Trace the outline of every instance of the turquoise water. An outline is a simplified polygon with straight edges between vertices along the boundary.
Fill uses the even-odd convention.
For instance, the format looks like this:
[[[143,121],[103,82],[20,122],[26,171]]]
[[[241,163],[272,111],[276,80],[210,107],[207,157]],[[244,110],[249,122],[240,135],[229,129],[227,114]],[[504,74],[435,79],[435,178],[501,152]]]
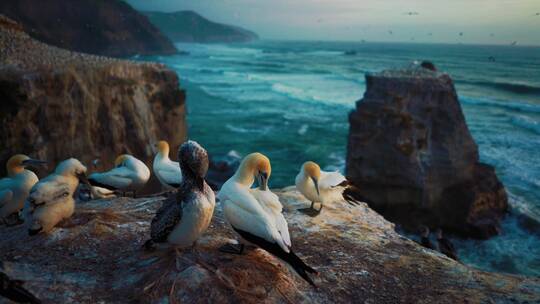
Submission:
[[[269,156],[272,161],[273,171],[270,183],[272,187],[281,187],[293,184],[300,165],[307,160],[313,160],[321,164],[323,168],[344,170],[348,127],[348,115],[365,91],[364,73],[408,65],[412,60],[430,60],[454,79],[470,130],[479,146],[482,161],[495,166],[497,173],[507,188],[513,213],[503,223],[504,234],[484,242],[455,239],[460,258],[465,262],[483,269],[540,276],[540,230],[536,224],[524,225],[522,215],[540,222],[540,95],[540,48],[524,47],[398,44],[260,41],[248,44],[225,45],[177,44],[178,48],[190,52],[188,56],[149,57],[143,59],[162,62],[176,71],[180,77],[182,86],[187,92],[189,137],[203,144],[211,154],[219,155],[234,150],[242,154],[259,151]],[[343,55],[346,50],[356,50],[355,56]],[[495,62],[488,60],[491,55],[495,58]]]

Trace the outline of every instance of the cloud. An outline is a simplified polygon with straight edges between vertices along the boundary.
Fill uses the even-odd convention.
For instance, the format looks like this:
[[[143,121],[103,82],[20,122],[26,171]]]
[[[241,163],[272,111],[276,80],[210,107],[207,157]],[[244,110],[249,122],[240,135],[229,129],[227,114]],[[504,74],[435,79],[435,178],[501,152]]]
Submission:
[[[540,18],[535,17],[532,12],[540,11],[540,1],[536,0],[420,0],[414,1],[392,0],[363,1],[353,0],[171,0],[128,0],[133,5],[140,10],[151,10],[172,11],[189,9],[196,11],[213,20],[240,25],[253,30],[265,38],[284,39],[348,40],[409,41],[412,36],[418,37],[415,41],[437,42],[490,43],[506,43],[507,41],[520,40],[525,44],[540,44],[540,33],[529,29],[540,28]],[[460,32],[467,33],[458,40],[455,36]],[[395,33],[391,36],[386,33],[393,28]],[[418,12],[418,14],[405,14],[408,12]],[[427,32],[433,32],[432,36],[428,36]],[[489,36],[493,32],[498,35]]]

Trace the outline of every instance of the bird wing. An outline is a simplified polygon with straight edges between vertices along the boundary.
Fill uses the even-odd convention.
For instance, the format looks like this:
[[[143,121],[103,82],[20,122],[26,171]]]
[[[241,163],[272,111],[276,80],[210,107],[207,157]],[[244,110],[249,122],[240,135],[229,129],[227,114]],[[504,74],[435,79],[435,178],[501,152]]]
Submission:
[[[0,179],[0,190],[4,190],[12,187],[13,183],[13,179],[8,177]]]
[[[9,189],[3,189],[5,190],[0,190],[0,207],[1,207],[8,202],[12,200],[13,196],[13,191]]]
[[[346,178],[340,173],[336,171],[337,172],[327,172],[321,171],[321,176],[319,180],[319,187],[322,189],[326,189],[330,188],[335,187],[346,181]]]
[[[59,199],[70,195],[70,189],[69,185],[63,178],[56,176],[56,178],[48,178],[44,179],[36,184],[31,190],[29,196],[30,200],[35,207],[40,205],[49,204],[53,204]]]
[[[128,187],[132,184],[133,180],[133,176],[134,172],[128,168],[123,166],[119,166],[109,171],[101,173],[94,173],[90,175],[88,179],[92,185],[104,188],[111,190],[124,189]]]
[[[288,228],[288,224],[282,212],[283,207],[279,200],[278,196],[272,192],[268,190],[264,191],[257,189],[250,189],[250,191],[259,203],[265,207],[266,211],[270,213],[273,218],[275,222],[276,227],[285,243],[289,249],[292,245]]]
[[[184,196],[181,191],[176,195],[172,195],[167,198],[157,212],[151,223],[151,237],[152,241],[157,242],[166,242],[169,234],[180,221],[181,221],[183,213],[182,203]]]
[[[223,208],[225,216],[234,229],[242,231],[263,239],[272,244],[278,244],[281,249],[287,253],[291,250],[286,244],[284,237],[280,233],[277,227],[274,217],[263,209],[262,204],[251,194],[249,189],[244,189],[240,187],[228,187],[220,191],[220,197],[223,198]]]
[[[182,178],[182,174],[180,168],[181,167],[174,168],[176,167],[168,166],[161,166],[157,168],[156,167],[156,172],[165,183],[174,187],[178,187],[180,185]]]

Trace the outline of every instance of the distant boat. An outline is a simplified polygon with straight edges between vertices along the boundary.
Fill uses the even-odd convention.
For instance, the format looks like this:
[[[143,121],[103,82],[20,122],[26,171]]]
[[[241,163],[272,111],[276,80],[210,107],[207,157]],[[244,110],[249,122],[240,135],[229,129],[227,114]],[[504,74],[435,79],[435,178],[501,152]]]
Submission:
[[[355,50],[348,50],[344,52],[344,55],[348,56],[352,56],[357,55],[357,51]],[[362,42],[366,42],[364,41],[362,40]]]

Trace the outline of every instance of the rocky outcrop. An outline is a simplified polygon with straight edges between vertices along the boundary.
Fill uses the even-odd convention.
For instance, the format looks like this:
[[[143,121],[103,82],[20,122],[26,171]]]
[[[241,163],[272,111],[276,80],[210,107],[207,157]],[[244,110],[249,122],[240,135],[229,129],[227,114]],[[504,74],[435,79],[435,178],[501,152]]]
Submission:
[[[94,158],[101,158],[98,170],[110,168],[117,154],[129,153],[150,163],[153,156],[152,144],[161,139],[167,140],[176,147],[186,139],[187,128],[185,118],[185,94],[179,87],[177,75],[162,65],[147,63],[143,64],[72,52],[46,45],[31,38],[9,19],[0,17],[0,98],[2,102],[0,114],[0,163],[4,164],[12,154],[23,153],[47,160],[53,165],[59,161],[74,156],[89,166]],[[0,174],[4,174],[4,167],[0,166]]]
[[[129,56],[136,55],[175,54],[177,50],[167,37],[149,22],[147,18],[129,6],[126,2],[118,0],[97,1],[93,0],[72,0],[68,1],[58,0],[37,1],[33,0],[2,0],[0,4],[0,13],[20,23],[31,36],[39,40],[55,46],[74,51],[109,56]]]
[[[292,187],[277,192],[284,207],[296,253],[321,273],[315,279],[318,289],[312,288],[283,262],[258,249],[250,249],[242,256],[220,253],[217,248],[236,237],[224,222],[221,206],[217,206],[210,228],[199,241],[196,251],[182,250],[177,258],[170,248],[146,253],[141,246],[149,236],[149,223],[163,199],[155,198],[100,200],[78,205],[74,217],[49,234],[30,237],[23,226],[0,228],[0,259],[3,263],[0,270],[14,278],[27,281],[24,286],[48,303],[326,303],[532,303],[540,301],[540,279],[482,272],[454,261],[434,251],[425,249],[414,242],[397,234],[392,224],[363,204],[359,207],[351,207],[344,201],[326,206],[318,217],[310,218],[296,210],[309,205]]]
[[[150,20],[154,24],[173,41],[178,42],[217,43],[224,43],[247,42],[259,39],[257,34],[239,27],[213,22],[192,11],[180,11],[171,13],[159,12],[146,12],[144,13]]]
[[[467,127],[452,80],[448,75],[420,67],[411,67],[410,69],[387,71],[366,75],[367,89],[363,99],[357,102],[356,109],[349,115],[350,127],[346,169],[348,178],[360,189],[360,197],[387,218],[408,228],[415,229],[420,225],[437,227],[470,237],[485,238],[498,233],[499,221],[508,208],[506,192],[491,166],[479,162],[478,148]]]

